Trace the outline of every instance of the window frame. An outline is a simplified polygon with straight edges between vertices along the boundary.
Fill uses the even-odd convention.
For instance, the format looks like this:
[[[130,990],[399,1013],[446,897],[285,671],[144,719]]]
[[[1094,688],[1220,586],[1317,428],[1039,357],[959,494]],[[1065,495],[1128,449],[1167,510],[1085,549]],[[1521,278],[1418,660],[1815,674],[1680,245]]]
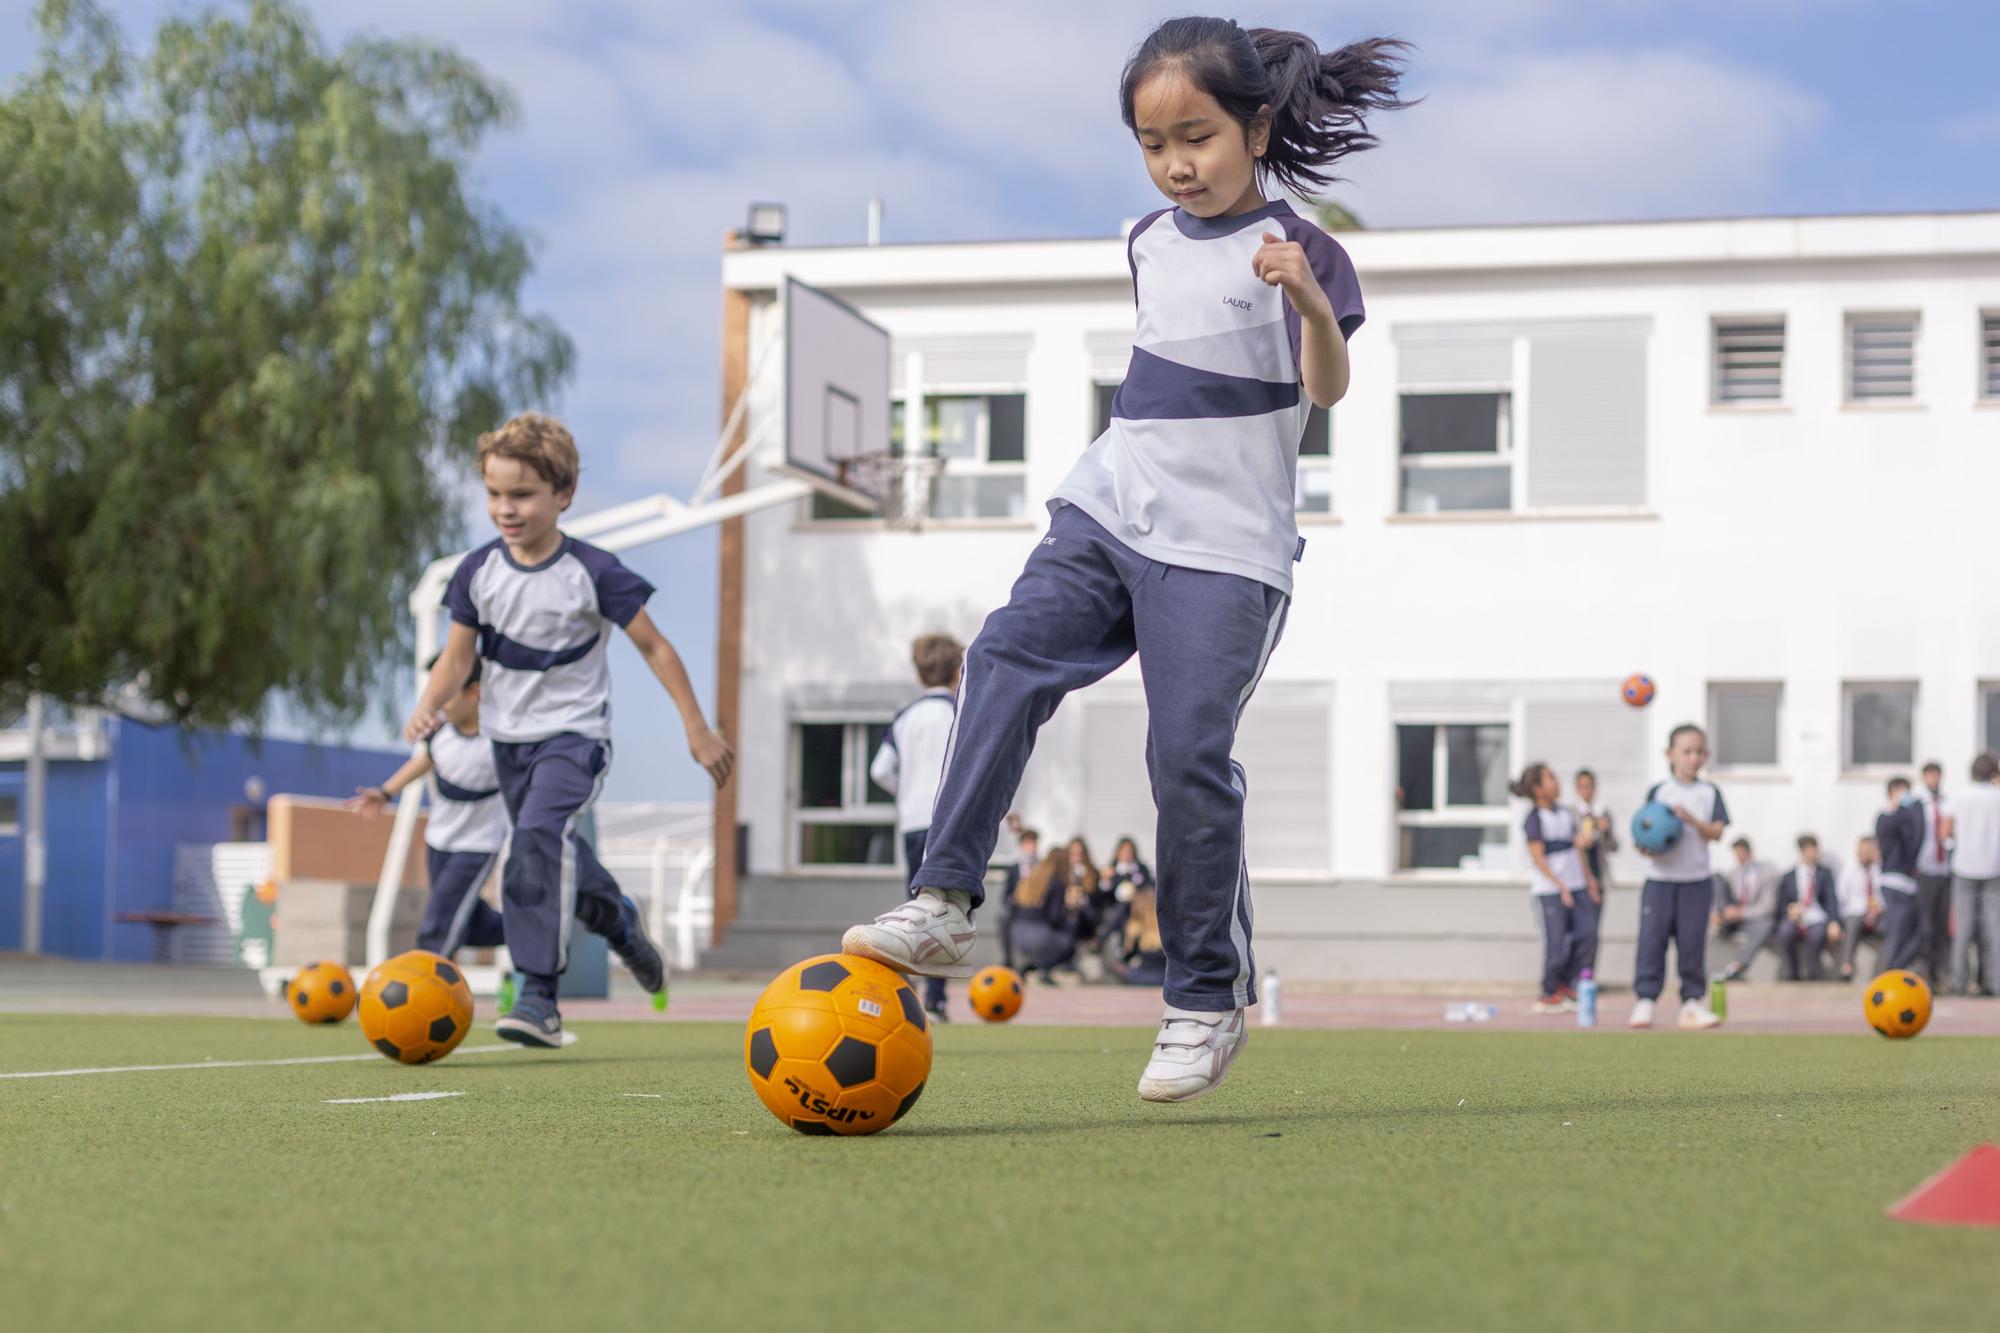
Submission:
[[[1916,739],[1920,726],[1922,705],[1920,682],[1912,679],[1842,680],[1841,752],[1843,773],[1875,775],[1911,768],[1916,762]],[[1856,698],[1863,694],[1887,693],[1894,691],[1907,691],[1911,701],[1911,713],[1908,758],[1859,762],[1855,755],[1854,709]]]
[[[1921,310],[1913,309],[1884,309],[1880,310],[1849,310],[1844,313],[1842,329],[1842,404],[1847,407],[1908,407],[1922,404],[1921,350],[1923,327]],[[1909,392],[1905,394],[1880,394],[1860,395],[1855,392],[1855,333],[1858,325],[1872,321],[1886,321],[1907,320],[1910,326],[1909,359]]]
[[[1467,515],[1521,514],[1522,464],[1525,457],[1517,418],[1521,393],[1510,384],[1428,385],[1418,390],[1398,385],[1396,427],[1398,450],[1394,498],[1391,513],[1399,517],[1431,518]],[[1402,448],[1403,403],[1408,397],[1495,396],[1503,401],[1495,416],[1496,450],[1491,453],[1405,453]],[[1500,508],[1406,509],[1407,474],[1413,467],[1420,471],[1461,471],[1506,469],[1508,477],[1508,503]]]
[[[1977,683],[1976,692],[1978,723],[1979,748],[1975,753],[1990,749],[2000,754],[2000,744],[1989,743],[1996,728],[1995,723],[2000,721],[2000,679],[1984,679]]]
[[[871,711],[801,714],[787,718],[786,847],[784,861],[788,873],[866,876],[878,878],[895,872],[902,864],[895,801],[869,802],[869,767],[874,755],[868,744],[868,728],[890,726],[894,715]],[[840,807],[805,807],[802,803],[803,727],[842,726],[841,803]],[[803,840],[807,826],[855,826],[888,825],[892,855],[890,862],[807,862],[803,856]]]
[[[1732,314],[1711,316],[1710,328],[1709,377],[1710,381],[1709,406],[1722,410],[1769,410],[1786,406],[1788,402],[1789,320],[1783,312],[1767,314]],[[1776,325],[1778,342],[1775,391],[1768,396],[1724,397],[1723,337],[1727,331],[1746,332]]]
[[[1506,773],[1515,771],[1519,729],[1513,710],[1480,709],[1472,711],[1444,710],[1417,711],[1392,716],[1392,729],[1427,726],[1433,729],[1432,760],[1434,803],[1429,809],[1411,810],[1396,802],[1392,877],[1406,879],[1519,879],[1514,869],[1416,866],[1404,865],[1404,830],[1424,828],[1500,828],[1504,832],[1511,868],[1517,849],[1518,832],[1513,805],[1487,806],[1453,805],[1448,800],[1449,782],[1447,731],[1454,727],[1499,727],[1506,733]],[[1397,766],[1394,788],[1401,789],[1401,746],[1398,740],[1390,746]]]
[[[1741,775],[1772,774],[1782,771],[1786,756],[1784,741],[1785,683],[1781,680],[1733,680],[1709,681],[1707,689],[1707,726],[1718,756],[1711,764],[1716,771]],[[1718,693],[1723,691],[1754,692],[1770,696],[1774,701],[1772,727],[1772,760],[1729,763],[1719,757],[1724,730],[1720,720]]]
[[[0,838],[19,838],[24,835],[25,799],[20,793],[14,791],[0,792]],[[11,818],[6,812],[11,806]]]
[[[1983,307],[1978,312],[1976,359],[1976,400],[1983,404],[2000,403],[2000,309]]]
[[[927,418],[932,404],[946,401],[978,400],[985,403],[975,427],[976,457],[970,459],[930,452],[946,459],[940,481],[953,477],[991,477],[1017,480],[1021,486],[1022,512],[1018,515],[956,515],[944,518],[929,510],[924,520],[926,526],[989,525],[996,523],[1026,523],[1032,520],[1027,494],[1029,442],[1028,387],[963,386],[954,384],[948,387],[926,386],[921,392],[898,395],[891,404],[891,455],[907,456],[907,425],[903,442],[895,438],[898,416],[907,424],[912,402],[919,403]],[[991,460],[992,398],[1015,397],[1022,399],[1022,456],[1020,460]]]

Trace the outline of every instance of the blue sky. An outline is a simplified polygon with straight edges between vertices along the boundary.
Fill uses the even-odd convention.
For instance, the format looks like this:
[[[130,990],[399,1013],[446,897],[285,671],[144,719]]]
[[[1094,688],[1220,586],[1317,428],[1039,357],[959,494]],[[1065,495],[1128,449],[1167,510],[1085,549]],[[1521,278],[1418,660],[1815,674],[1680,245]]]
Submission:
[[[697,477],[718,429],[719,240],[752,198],[786,201],[797,243],[860,241],[869,196],[886,199],[888,241],[1114,234],[1120,221],[1155,206],[1150,184],[1116,114],[1119,65],[1153,21],[1188,7],[1135,0],[1042,0],[974,6],[935,0],[421,0],[314,0],[308,5],[334,40],[363,29],[455,44],[516,89],[524,115],[484,153],[484,189],[541,240],[531,302],[554,315],[578,342],[579,372],[557,409],[574,427],[587,462],[578,512],[663,489],[685,494]],[[1409,0],[1395,4],[1321,0],[1234,11],[1244,23],[1301,28],[1326,44],[1377,32],[1418,44],[1409,84],[1426,102],[1378,123],[1382,149],[1356,161],[1339,197],[1372,225],[2000,207],[2000,85],[1993,68],[2000,16],[1991,5],[1927,0]],[[615,658],[618,753],[609,799],[693,799],[706,791],[664,698],[622,641]],[[715,536],[710,531],[633,553],[629,562],[661,588],[651,611],[685,656],[705,700],[713,700]],[[32,49],[28,0],[0,0],[0,75],[21,69]],[[109,4],[136,36],[180,4]]]

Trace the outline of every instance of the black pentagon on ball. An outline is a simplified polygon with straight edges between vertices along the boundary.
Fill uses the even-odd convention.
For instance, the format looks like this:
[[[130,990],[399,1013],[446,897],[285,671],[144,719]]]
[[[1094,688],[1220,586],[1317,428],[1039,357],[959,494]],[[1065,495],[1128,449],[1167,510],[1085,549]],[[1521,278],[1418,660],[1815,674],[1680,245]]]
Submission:
[[[429,1037],[433,1042],[442,1043],[452,1041],[457,1031],[457,1021],[447,1013],[433,1020],[429,1028]]]
[[[379,994],[380,1001],[385,1008],[393,1009],[403,1006],[408,1001],[408,991],[406,983],[400,980],[391,980],[383,986]]]
[[[449,985],[457,985],[461,978],[458,969],[450,962],[441,960],[435,966],[435,974]]]
[[[1899,1021],[1906,1025],[1914,1025],[1917,1020],[1917,1013],[1912,1009],[1905,1009],[1898,1016]]]
[[[339,980],[334,980],[330,985],[330,993],[336,997],[345,994],[345,984]]]
[[[1005,1005],[1001,1002],[995,1002],[991,1007],[991,1012],[996,1016],[1004,1016],[1005,1012]]]
[[[791,1127],[801,1134],[817,1136],[833,1136],[835,1132],[832,1127],[825,1122],[803,1118],[794,1118],[791,1122]]]
[[[1886,1003],[1886,995],[1884,991],[1880,990],[1875,990],[1870,997],[1870,1004],[1879,1007]]]
[[[760,1079],[768,1080],[778,1058],[778,1052],[770,1028],[761,1028],[751,1035],[749,1061],[753,1070]]]
[[[1015,980],[1010,983],[1012,992],[1017,995],[1021,993],[1021,984],[1019,980]]]
[[[926,1015],[913,990],[906,985],[898,987],[897,998],[907,1021],[920,1030],[925,1030],[927,1026]]]
[[[811,965],[803,970],[799,977],[799,988],[803,991],[832,991],[851,975],[848,969],[838,962],[829,960]]]
[[[378,1037],[373,1044],[381,1053],[390,1058],[400,1060],[401,1053],[398,1047],[385,1037]]]
[[[293,991],[293,998],[297,1005],[301,1007],[307,1006],[309,1002],[309,996],[303,988]]]
[[[1903,985],[1914,989],[1920,985],[1919,979],[1913,975],[1905,973],[1902,978]]]
[[[341,1021],[339,1017],[332,1015],[328,1015],[319,1021],[324,1025],[329,1025],[336,1024]]]
[[[924,1090],[925,1084],[921,1084],[901,1101],[891,1121],[892,1124],[900,1120],[917,1102]]]
[[[824,1061],[825,1068],[844,1090],[873,1080],[876,1068],[876,1052],[874,1046],[850,1036],[844,1036]]]

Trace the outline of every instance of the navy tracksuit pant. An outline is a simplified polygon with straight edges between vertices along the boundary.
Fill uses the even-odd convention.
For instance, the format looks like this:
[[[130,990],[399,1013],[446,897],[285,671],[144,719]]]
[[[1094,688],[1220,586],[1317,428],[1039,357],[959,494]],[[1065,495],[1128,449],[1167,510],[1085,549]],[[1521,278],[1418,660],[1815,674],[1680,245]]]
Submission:
[[[907,831],[903,835],[905,858],[908,876],[907,895],[914,898],[918,888],[917,877],[922,864],[928,829]],[[945,1005],[946,985],[944,978],[928,977],[924,979],[924,1001],[926,1008],[935,1010]]]
[[[502,915],[479,896],[501,854],[497,851],[448,851],[427,847],[427,861],[430,890],[417,939],[417,947],[450,957],[463,947],[493,948],[506,942]]]
[[[1145,757],[1158,813],[1158,907],[1167,965],[1164,997],[1173,1005],[1211,1013],[1246,1006],[1255,1001],[1251,903],[1243,845],[1244,771],[1231,757],[1237,723],[1281,635],[1289,599],[1280,590],[1247,577],[1162,564],[1131,551],[1081,510],[1063,505],[1015,584],[1008,604],[990,615],[966,655],[951,746],[918,883],[963,892],[982,902],[984,873],[1039,730],[1067,694],[1101,679],[1137,653],[1150,713]]]
[[[1544,953],[1541,986],[1541,995],[1548,998],[1567,986],[1572,988],[1583,970],[1594,967],[1598,941],[1600,905],[1592,901],[1586,889],[1572,889],[1572,906],[1564,908],[1560,893],[1536,894],[1535,899],[1544,939]]]
[[[1706,992],[1705,947],[1714,891],[1713,878],[1690,882],[1646,881],[1643,888],[1634,987],[1637,997],[1655,1001],[1662,991],[1666,973],[1666,955],[1669,941],[1675,945],[1683,1001],[1699,1000]]]
[[[504,934],[515,968],[523,975],[522,993],[555,996],[558,976],[566,967],[570,922],[579,919],[588,929],[617,941],[623,929],[624,898],[617,884],[575,827],[597,795],[609,765],[609,743],[565,732],[537,742],[494,742],[492,746],[502,795],[513,826],[502,874]]]

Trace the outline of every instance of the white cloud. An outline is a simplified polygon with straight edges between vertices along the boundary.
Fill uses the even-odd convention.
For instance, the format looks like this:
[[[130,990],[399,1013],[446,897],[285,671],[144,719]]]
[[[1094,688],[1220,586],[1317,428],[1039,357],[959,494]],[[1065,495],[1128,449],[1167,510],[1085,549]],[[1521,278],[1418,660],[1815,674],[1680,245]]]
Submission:
[[[1693,52],[1600,52],[1530,55],[1500,62],[1480,77],[1465,69],[1433,84],[1425,103],[1379,121],[1383,147],[1353,162],[1353,183],[1335,192],[1373,224],[1591,219],[1754,210],[1776,193],[1776,175],[1787,152],[1822,121],[1826,109],[1817,99],[1773,75]]]

